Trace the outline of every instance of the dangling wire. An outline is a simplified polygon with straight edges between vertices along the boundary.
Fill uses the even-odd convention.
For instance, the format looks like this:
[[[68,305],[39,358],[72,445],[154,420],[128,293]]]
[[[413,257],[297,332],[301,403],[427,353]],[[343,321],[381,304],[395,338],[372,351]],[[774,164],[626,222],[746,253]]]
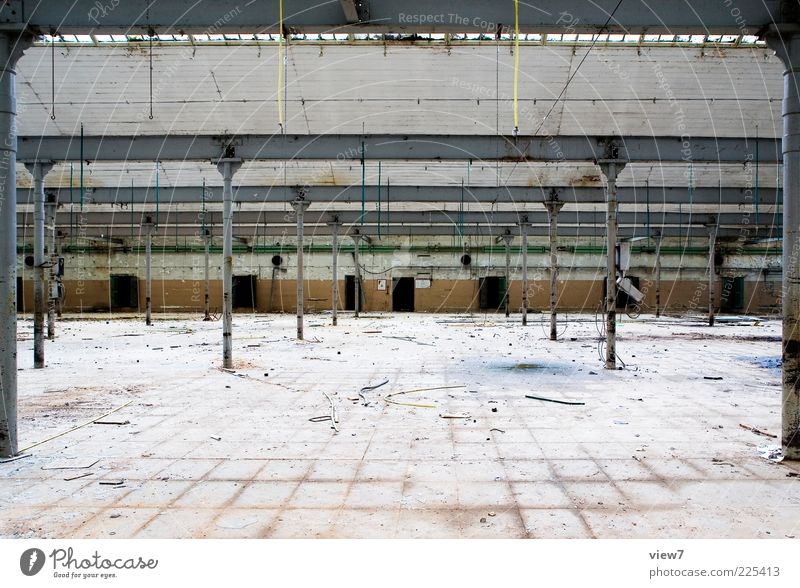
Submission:
[[[381,162],[379,159],[378,164],[378,175],[377,198],[377,222],[378,220],[377,233],[378,239],[381,239]]]
[[[279,0],[279,47],[278,64],[279,68],[278,75],[278,87],[277,91],[278,97],[278,120],[280,129],[283,133],[284,122],[283,113],[283,103],[282,96],[284,80],[283,79],[284,60],[283,55],[283,0]]]
[[[518,88],[519,66],[519,0],[514,0],[515,6],[515,21],[514,68],[513,106],[514,124],[513,136],[516,137],[519,132],[518,101]]]
[[[149,41],[149,119],[153,120],[154,117],[153,112],[153,51],[152,47],[153,39],[153,31],[149,30]]]
[[[56,119],[55,108],[55,33],[51,37],[51,94],[52,98],[51,103],[51,113],[50,117],[52,121]]]
[[[84,130],[83,125],[81,122],[80,135],[80,211],[83,212],[84,194]]]
[[[758,125],[756,125],[756,138],[755,161],[755,186],[754,193],[755,215],[755,223],[758,228],[759,220],[759,136]]]

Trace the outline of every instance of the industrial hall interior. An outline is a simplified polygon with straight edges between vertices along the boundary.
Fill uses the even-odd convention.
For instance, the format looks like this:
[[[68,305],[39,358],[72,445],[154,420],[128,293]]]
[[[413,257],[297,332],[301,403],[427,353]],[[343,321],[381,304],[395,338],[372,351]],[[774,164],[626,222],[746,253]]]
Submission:
[[[240,538],[787,539],[800,534],[800,1],[730,2],[395,0],[139,0],[4,0],[0,10],[0,539]]]

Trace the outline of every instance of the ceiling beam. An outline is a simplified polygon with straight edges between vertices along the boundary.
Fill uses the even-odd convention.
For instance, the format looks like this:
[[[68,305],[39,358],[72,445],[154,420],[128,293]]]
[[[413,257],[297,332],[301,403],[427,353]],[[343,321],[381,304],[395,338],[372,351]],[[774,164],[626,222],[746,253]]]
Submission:
[[[429,203],[498,203],[519,204],[545,202],[554,189],[564,203],[605,203],[605,189],[601,186],[545,186],[465,187],[462,192],[461,186],[414,186],[392,185],[389,190],[384,184],[380,189],[380,201],[385,205],[388,197],[392,203],[406,202]],[[645,206],[648,201],[653,205],[666,204],[722,204],[753,205],[755,197],[754,188],[730,187],[695,187],[690,195],[686,187],[658,187],[650,185],[649,189],[642,187],[618,187],[618,201],[622,203],[635,203]],[[84,202],[94,204],[155,204],[155,187],[128,187],[122,186],[118,188],[88,187],[84,189]],[[290,202],[297,197],[293,187],[273,186],[242,186],[234,188],[234,203],[259,203]],[[201,203],[203,199],[210,203],[222,203],[222,187],[206,187],[204,198],[202,186],[190,187],[170,187],[160,186],[159,198],[162,203]],[[314,203],[361,203],[362,191],[360,186],[343,186],[316,185],[307,187],[307,199]],[[773,188],[759,187],[759,199],[762,204],[779,204],[783,193]],[[68,204],[70,200],[69,187],[55,188],[48,187],[45,192],[57,194],[59,204]],[[17,188],[17,204],[22,205],[33,201],[33,189]],[[378,186],[368,184],[364,191],[364,202],[378,203]],[[72,188],[72,199],[77,203],[79,189]]]
[[[0,7],[0,23],[7,27],[26,26],[34,32],[46,33],[53,29],[62,34],[146,33],[150,28],[161,34],[210,33],[277,33],[279,26],[278,2],[273,0],[257,0],[247,3],[236,0],[216,0],[212,3],[189,0],[162,0],[150,3],[147,11],[137,2],[98,2],[94,0],[38,0],[32,3],[21,0],[5,0]],[[535,3],[521,2],[519,6],[520,28],[521,32],[598,32],[607,23],[606,30],[631,34],[650,33],[741,33],[740,23],[744,23],[751,35],[773,22],[792,21],[794,2],[771,0],[737,3],[735,12],[723,2],[695,2],[689,11],[684,0],[663,0],[656,2],[629,0],[610,18],[618,0],[542,0]],[[295,32],[416,32],[476,32],[491,35],[499,28],[510,28],[514,22],[514,7],[512,2],[488,2],[481,0],[371,0],[369,22],[353,22],[348,9],[342,10],[344,3],[309,0],[293,0],[284,13],[284,29]]]
[[[531,136],[510,137],[493,135],[329,135],[239,135],[231,137],[203,135],[133,136],[90,136],[83,139],[83,158],[88,161],[215,161],[224,155],[249,160],[280,160],[295,159],[358,161],[363,157],[368,160],[412,160],[503,161],[524,163],[528,161],[593,161],[611,159],[629,162],[740,163],[754,161],[757,150],[761,164],[781,162],[780,138],[679,137]],[[21,162],[42,161],[81,161],[81,139],[69,136],[21,136],[18,140],[17,160]]]
[[[240,241],[252,243],[256,238],[274,237],[277,242],[293,241],[296,234],[295,226],[235,225],[234,234]],[[438,226],[424,225],[392,225],[380,227],[381,236],[402,236],[421,237],[430,236],[451,237],[459,235],[456,227],[449,225]],[[75,230],[74,236],[79,242],[83,237],[111,238],[128,240],[137,239],[144,235],[140,227],[91,225]],[[665,237],[692,237],[698,239],[697,246],[706,246],[708,235],[708,228],[701,224],[694,225],[653,227],[650,235],[660,234]],[[780,231],[774,228],[768,229],[742,231],[741,227],[720,226],[719,239],[737,239],[746,240],[780,236]],[[558,225],[558,237],[575,238],[604,238],[606,227],[597,225]],[[167,243],[174,238],[201,239],[201,232],[197,226],[177,225],[160,225],[156,237],[165,239]],[[478,236],[495,237],[510,229],[518,234],[518,228],[514,225],[488,227],[484,225],[464,225],[462,235],[467,236]],[[647,227],[638,225],[620,225],[619,238],[647,237]],[[313,225],[306,228],[305,235],[309,237],[327,237],[332,235],[330,225]],[[363,234],[373,236],[379,233],[376,225],[343,225],[340,235],[346,230],[357,229]],[[529,228],[529,236],[534,237],[547,237],[549,225],[534,225]],[[33,238],[31,228],[20,227],[18,243],[31,243]],[[69,227],[58,228],[64,243],[69,243],[71,239]],[[214,237],[222,237],[222,225],[215,225],[209,229]]]
[[[410,225],[444,225],[447,232],[461,225],[477,224],[488,227],[499,225],[510,226],[522,223],[548,225],[548,214],[544,207],[535,211],[502,211],[493,213],[448,211],[397,211],[393,212],[369,210],[362,215],[360,211],[316,210],[312,207],[304,213],[304,223],[308,226],[328,224],[335,214],[343,224],[350,224],[385,225],[397,224]],[[91,225],[129,227],[132,222],[137,225],[153,215],[152,210],[142,211],[92,211],[84,209],[77,222],[67,209],[61,209],[57,215],[57,226],[62,227],[78,222],[83,226]],[[269,211],[246,210],[233,212],[233,221],[235,225],[295,226],[293,211]],[[703,225],[708,221],[709,213],[693,213],[659,212],[649,214],[649,224],[654,228],[666,225],[685,226],[696,224]],[[562,210],[559,216],[559,223],[598,226],[604,229],[606,224],[606,212],[602,210],[594,211]],[[171,211],[163,208],[160,213],[160,223],[167,225],[186,225],[200,227],[204,224],[203,214],[195,211]],[[756,225],[754,215],[749,212],[737,213],[715,213],[721,225],[738,225],[752,227]],[[638,224],[644,226],[648,223],[648,215],[644,212],[625,212],[617,213],[618,222],[622,224]],[[222,225],[222,211],[206,211],[205,216],[205,225]],[[17,212],[18,227],[33,226],[33,211]],[[776,222],[774,214],[761,214],[758,225],[766,229]]]

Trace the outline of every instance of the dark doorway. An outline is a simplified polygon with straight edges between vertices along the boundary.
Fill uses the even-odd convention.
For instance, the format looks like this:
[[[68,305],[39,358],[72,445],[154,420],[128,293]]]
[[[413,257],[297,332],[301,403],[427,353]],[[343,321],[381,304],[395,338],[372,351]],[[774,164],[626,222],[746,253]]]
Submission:
[[[402,277],[400,278],[393,278],[392,283],[392,306],[394,312],[414,312],[414,293],[415,287],[414,278],[408,277]]]
[[[735,277],[722,277],[721,304],[721,310],[730,312],[743,310],[744,306],[745,291],[744,284],[744,276],[739,276]]]
[[[484,278],[480,278],[479,285],[479,306],[481,310],[496,310],[500,308],[503,303],[506,292],[506,284],[505,277],[497,276],[489,276]]]
[[[139,308],[138,277],[130,275],[110,275],[110,302],[111,310]]]
[[[243,276],[232,276],[232,304],[233,308],[243,308],[256,311],[256,285],[257,281],[256,276],[249,275]]]
[[[345,304],[344,309],[348,311],[355,311],[355,275],[345,275]]]
[[[17,312],[25,312],[24,303],[24,284],[22,276],[17,276],[16,283],[16,298]]]

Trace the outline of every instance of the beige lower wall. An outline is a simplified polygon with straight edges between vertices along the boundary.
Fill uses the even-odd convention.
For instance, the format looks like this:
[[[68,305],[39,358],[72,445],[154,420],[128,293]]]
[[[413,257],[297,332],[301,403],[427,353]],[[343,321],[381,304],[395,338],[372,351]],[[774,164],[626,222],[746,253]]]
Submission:
[[[478,279],[470,280],[433,280],[430,288],[415,288],[415,310],[421,312],[479,312]],[[202,312],[204,301],[204,282],[189,280],[154,280],[152,284],[153,311]],[[109,280],[65,280],[64,284],[66,293],[63,307],[64,311],[108,311],[110,302]],[[697,310],[704,313],[708,306],[708,285],[706,281],[688,280],[661,280],[661,305],[668,310]],[[256,312],[295,312],[296,281],[291,279],[261,279],[257,281]],[[602,297],[603,285],[600,280],[571,280],[559,282],[559,309],[596,311]],[[780,282],[745,281],[745,312],[759,313],[774,310],[780,303]],[[330,280],[311,280],[304,283],[304,307],[308,313],[330,310],[332,293]],[[363,284],[366,300],[365,311],[392,311],[391,279],[387,279],[387,290],[378,291],[378,280],[364,279]],[[547,310],[549,302],[549,281],[529,281],[529,309]],[[522,307],[522,283],[514,280],[510,286],[510,309],[515,312]],[[212,281],[210,285],[210,308],[218,313],[222,304],[221,281]],[[645,294],[645,302],[651,311],[656,307],[656,285],[642,280],[639,287]],[[33,307],[33,282],[26,279],[23,283],[23,312],[31,312]],[[339,280],[339,308],[343,310],[345,302],[345,280]],[[145,307],[145,282],[139,280],[139,310]],[[721,292],[721,279],[716,284],[716,301],[719,306]]]

